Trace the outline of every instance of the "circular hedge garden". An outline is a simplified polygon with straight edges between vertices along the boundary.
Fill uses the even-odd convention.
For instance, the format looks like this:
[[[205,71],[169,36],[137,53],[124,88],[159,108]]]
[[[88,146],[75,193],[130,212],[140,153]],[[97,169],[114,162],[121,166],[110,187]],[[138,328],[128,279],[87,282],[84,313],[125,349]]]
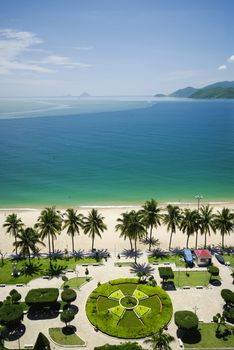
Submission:
[[[109,335],[121,338],[140,338],[148,336],[166,325],[170,321],[172,314],[172,304],[169,296],[164,290],[157,286],[152,286],[145,284],[140,284],[138,279],[119,279],[110,281],[97,287],[90,295],[86,304],[86,311],[88,319],[96,328]]]

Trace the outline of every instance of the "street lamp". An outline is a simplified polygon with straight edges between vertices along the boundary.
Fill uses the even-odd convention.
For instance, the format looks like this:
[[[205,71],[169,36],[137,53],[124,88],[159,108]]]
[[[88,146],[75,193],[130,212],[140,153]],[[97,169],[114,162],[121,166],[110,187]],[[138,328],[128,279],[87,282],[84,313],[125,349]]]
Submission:
[[[202,198],[203,200],[203,196],[201,195],[196,195],[195,198],[197,199],[198,203],[198,212],[200,208],[200,202]]]

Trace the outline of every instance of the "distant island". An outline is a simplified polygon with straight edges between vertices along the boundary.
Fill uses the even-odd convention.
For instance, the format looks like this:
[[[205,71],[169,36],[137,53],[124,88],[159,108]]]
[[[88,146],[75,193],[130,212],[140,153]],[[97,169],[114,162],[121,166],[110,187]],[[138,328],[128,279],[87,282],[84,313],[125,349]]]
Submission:
[[[89,93],[85,92],[83,92],[83,93],[78,96],[83,98],[84,97],[91,97],[91,95]]]
[[[161,94],[159,93],[153,96],[156,97],[173,97],[184,98],[205,99],[234,99],[234,81],[224,81],[222,82],[217,82],[213,84],[208,85],[202,88],[200,88],[188,87],[177,90],[172,93],[168,95]]]

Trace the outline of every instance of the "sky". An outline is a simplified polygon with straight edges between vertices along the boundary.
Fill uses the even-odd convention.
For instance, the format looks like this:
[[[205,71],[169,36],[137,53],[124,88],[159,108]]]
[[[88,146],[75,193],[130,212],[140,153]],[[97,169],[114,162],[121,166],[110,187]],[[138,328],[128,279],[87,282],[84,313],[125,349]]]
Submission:
[[[79,95],[85,91],[94,96],[150,96],[156,93],[170,93],[177,89],[188,86],[201,87],[217,81],[234,80],[234,0],[117,0],[42,0],[38,1],[26,0],[1,0],[0,5],[0,97],[11,96],[50,96]]]

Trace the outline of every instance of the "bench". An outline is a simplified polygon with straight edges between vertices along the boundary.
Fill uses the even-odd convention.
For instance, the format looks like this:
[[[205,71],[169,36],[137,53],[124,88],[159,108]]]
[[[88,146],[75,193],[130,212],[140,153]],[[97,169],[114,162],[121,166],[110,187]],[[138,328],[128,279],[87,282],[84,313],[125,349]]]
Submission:
[[[183,286],[182,289],[190,289],[190,286]]]
[[[203,286],[196,286],[196,289],[203,289]]]
[[[23,284],[16,284],[16,287],[23,287]]]
[[[87,267],[89,265],[87,264],[82,264],[83,267]]]
[[[99,266],[99,264],[93,264],[93,266]]]
[[[49,281],[50,277],[51,276],[45,276],[41,277],[44,279],[48,279]]]
[[[73,273],[75,271],[73,270],[67,270],[68,273]]]
[[[153,265],[159,265],[159,263],[157,262],[153,262]]]
[[[0,284],[0,287],[5,287],[7,285],[3,284]]]
[[[25,344],[24,347],[26,349],[33,349],[34,348],[33,344]]]

